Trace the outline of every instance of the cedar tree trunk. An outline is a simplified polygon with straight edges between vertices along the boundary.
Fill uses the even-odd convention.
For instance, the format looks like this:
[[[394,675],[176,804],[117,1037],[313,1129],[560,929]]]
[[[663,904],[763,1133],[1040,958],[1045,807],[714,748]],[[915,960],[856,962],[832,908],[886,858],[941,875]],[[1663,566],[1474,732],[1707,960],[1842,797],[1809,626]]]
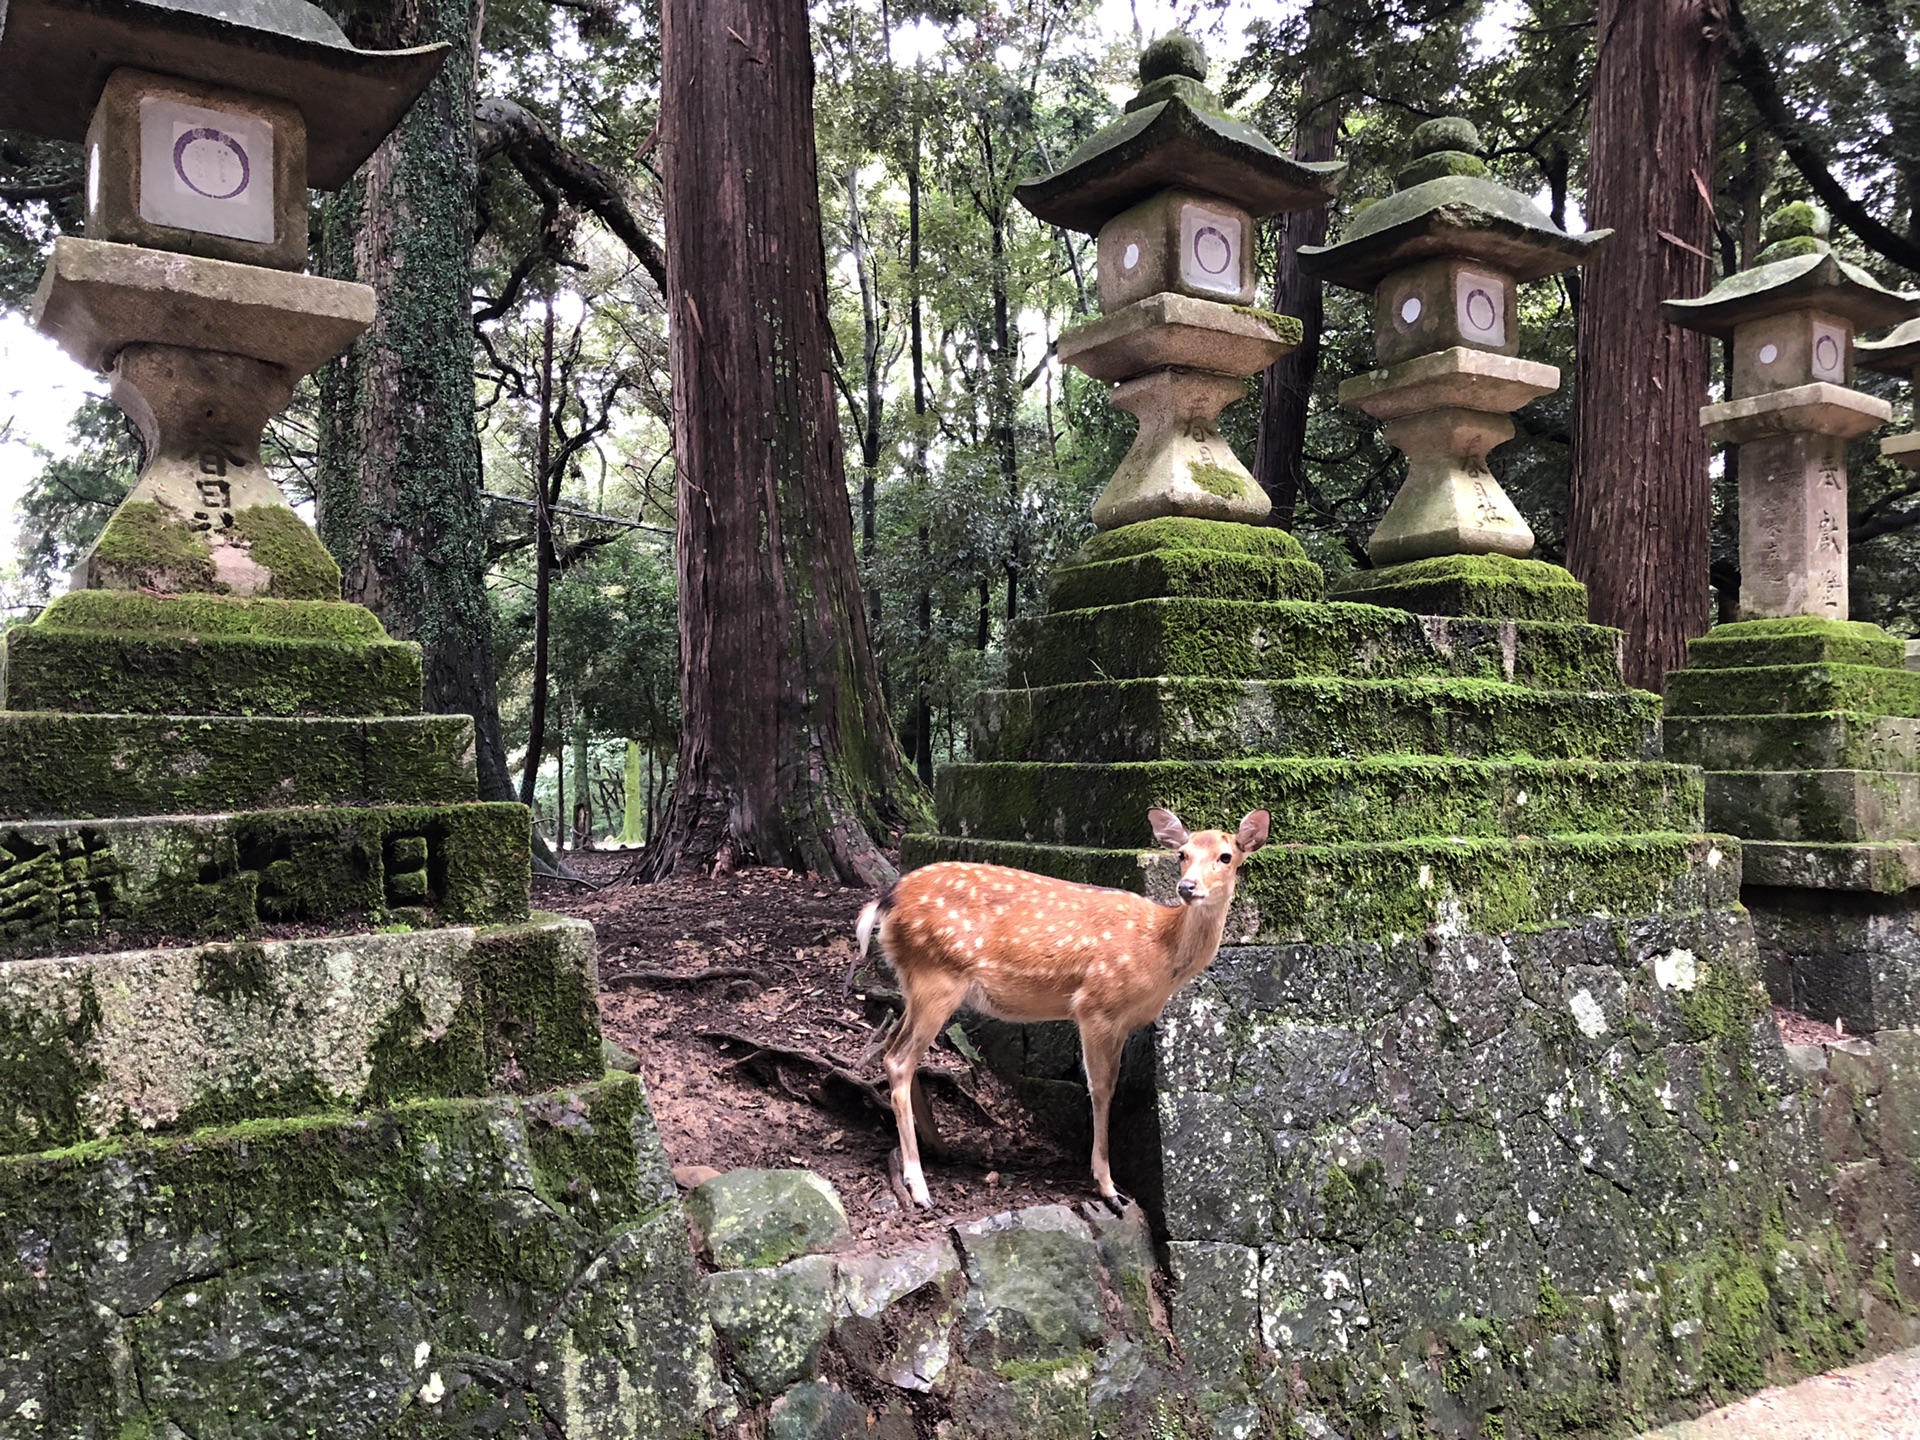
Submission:
[[[1591,619],[1624,630],[1624,666],[1629,684],[1661,692],[1667,672],[1685,665],[1686,642],[1707,629],[1710,509],[1708,446],[1697,421],[1709,377],[1708,338],[1666,324],[1657,307],[1662,299],[1701,295],[1711,282],[1712,214],[1702,192],[1713,175],[1719,44],[1713,10],[1699,0],[1600,0],[1586,215],[1589,225],[1616,231],[1586,271],[1577,327],[1575,438],[1568,517],[1568,566],[1589,587]]]
[[[448,40],[452,52],[425,94],[347,187],[325,201],[320,266],[327,275],[362,281],[377,291],[378,312],[372,328],[320,375],[319,532],[343,570],[345,597],[371,608],[396,638],[418,641],[424,649],[426,709],[474,717],[481,796],[493,800],[512,800],[498,718],[490,607],[484,587],[486,539],[474,418],[471,239],[474,230],[473,59],[479,0],[394,0],[345,12],[344,23],[357,45],[387,49]]]
[[[805,0],[663,0],[661,148],[664,168],[678,524],[683,716],[679,766],[672,801],[646,868],[653,877],[753,863],[794,867],[872,886],[894,874],[878,842],[920,796],[889,725],[865,624],[828,358],[829,332],[812,113],[813,71]]]

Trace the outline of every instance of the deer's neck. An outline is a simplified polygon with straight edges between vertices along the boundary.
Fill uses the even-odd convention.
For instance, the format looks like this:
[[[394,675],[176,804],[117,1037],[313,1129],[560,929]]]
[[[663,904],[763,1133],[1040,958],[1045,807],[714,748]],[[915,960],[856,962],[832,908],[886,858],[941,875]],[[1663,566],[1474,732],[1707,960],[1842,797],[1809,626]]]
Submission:
[[[1231,887],[1212,894],[1200,904],[1183,905],[1171,912],[1166,923],[1167,982],[1169,994],[1205,969],[1213,960],[1221,942],[1232,899]]]

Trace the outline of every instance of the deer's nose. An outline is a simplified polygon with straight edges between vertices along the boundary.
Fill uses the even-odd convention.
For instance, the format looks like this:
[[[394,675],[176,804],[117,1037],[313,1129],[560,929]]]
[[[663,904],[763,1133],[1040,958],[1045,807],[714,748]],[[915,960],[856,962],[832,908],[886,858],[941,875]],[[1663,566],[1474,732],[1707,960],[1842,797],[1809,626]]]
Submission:
[[[1182,878],[1177,884],[1177,894],[1183,900],[1193,900],[1198,893],[1197,883],[1191,878]]]

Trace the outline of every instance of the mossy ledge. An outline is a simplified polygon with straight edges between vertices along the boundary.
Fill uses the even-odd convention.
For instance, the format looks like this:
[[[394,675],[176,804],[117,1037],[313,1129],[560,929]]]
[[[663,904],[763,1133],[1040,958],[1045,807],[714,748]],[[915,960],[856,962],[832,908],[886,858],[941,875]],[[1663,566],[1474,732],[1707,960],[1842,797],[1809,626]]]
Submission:
[[[53,600],[35,622],[52,628],[208,637],[242,635],[273,639],[378,642],[390,639],[377,617],[365,606],[339,601],[286,600],[258,597],[240,598],[203,595],[165,597],[125,591],[72,591]]]
[[[1689,667],[1712,669],[1818,664],[1857,665],[1902,670],[1905,657],[1905,644],[1872,623],[1798,617],[1735,622],[1717,626],[1706,635],[1688,643]]]
[[[1307,557],[1298,539],[1285,530],[1236,522],[1188,517],[1162,517],[1133,523],[1097,533],[1084,542],[1069,564],[1081,565],[1160,552],[1188,550],[1249,555],[1273,560],[1306,561]]]
[[[1423,559],[1376,569],[1351,571],[1329,588],[1333,598],[1409,610],[1415,613],[1499,619],[1584,623],[1588,618],[1586,587],[1561,567],[1544,562],[1498,555],[1458,555]]]
[[[1049,609],[1058,612],[1126,603],[1133,600],[1177,596],[1250,601],[1320,600],[1325,592],[1321,568],[1308,561],[1237,552],[1182,548],[1155,551],[1056,569],[1049,590]]]
[[[1676,672],[1669,677],[1666,705],[1669,716],[1731,716],[1790,715],[1829,711],[1851,711],[1862,715],[1920,717],[1920,672],[1869,665],[1808,663],[1734,668],[1699,668]]]
[[[711,1383],[708,1333],[671,1179],[638,1077],[610,1076],[594,1084],[517,1099],[423,1102],[364,1117],[255,1121],[159,1141],[108,1140],[0,1163],[0,1394],[43,1435],[320,1434],[350,1440],[518,1433],[530,1413],[580,1435],[611,1409],[641,1436],[695,1434]]]

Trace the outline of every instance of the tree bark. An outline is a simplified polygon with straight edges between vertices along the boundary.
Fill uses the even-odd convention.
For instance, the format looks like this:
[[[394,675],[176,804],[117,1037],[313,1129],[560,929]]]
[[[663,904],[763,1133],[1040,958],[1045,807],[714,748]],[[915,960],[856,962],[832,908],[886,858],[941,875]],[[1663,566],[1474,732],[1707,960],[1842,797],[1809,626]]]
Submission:
[[[1273,306],[1275,312],[1301,319],[1303,336],[1299,346],[1267,367],[1261,378],[1261,403],[1253,474],[1273,504],[1267,524],[1291,531],[1305,470],[1305,441],[1310,397],[1319,362],[1324,314],[1322,282],[1301,272],[1296,257],[1302,246],[1323,244],[1329,227],[1325,207],[1282,214],[1276,226],[1277,236]],[[1306,78],[1303,110],[1296,129],[1293,157],[1305,161],[1333,160],[1343,115],[1338,105],[1321,101],[1317,69]],[[1311,24],[1313,34],[1331,27],[1327,12],[1316,8]]]
[[[1666,673],[1685,664],[1686,642],[1707,629],[1710,508],[1707,443],[1697,424],[1709,377],[1708,337],[1665,324],[1657,307],[1662,299],[1700,295],[1710,284],[1713,219],[1702,179],[1713,174],[1720,22],[1700,0],[1600,0],[1586,212],[1590,225],[1616,232],[1587,270],[1577,327],[1574,446],[1568,517],[1568,566],[1588,585],[1592,620],[1623,629],[1625,678],[1635,686],[1663,692]]]
[[[490,609],[484,585],[486,540],[474,415],[471,244],[474,226],[473,61],[478,0],[395,0],[347,13],[346,26],[356,45],[384,49],[448,40],[452,53],[424,95],[349,185],[327,200],[323,209],[320,266],[325,274],[369,283],[377,292],[378,312],[372,328],[320,375],[319,532],[342,566],[345,597],[372,608],[395,637],[423,645],[427,710],[473,716],[481,796],[493,800],[512,799],[499,723]]]
[[[664,0],[662,8],[662,121],[678,516],[683,735],[673,796],[646,869],[654,877],[755,863],[788,866],[872,886],[894,875],[878,841],[921,802],[888,723],[862,607],[828,355],[828,315],[812,112],[813,71],[805,0]]]
[[[535,579],[533,659],[528,736],[519,796],[522,805],[533,806],[537,776],[545,744],[548,701],[551,618],[551,590],[555,556],[551,504],[559,497],[549,489],[552,470],[551,441],[553,426],[554,311],[551,295],[546,300],[543,321],[541,363],[538,390],[538,429],[535,446],[534,525]],[[564,828],[556,831],[557,846],[564,844]]]

